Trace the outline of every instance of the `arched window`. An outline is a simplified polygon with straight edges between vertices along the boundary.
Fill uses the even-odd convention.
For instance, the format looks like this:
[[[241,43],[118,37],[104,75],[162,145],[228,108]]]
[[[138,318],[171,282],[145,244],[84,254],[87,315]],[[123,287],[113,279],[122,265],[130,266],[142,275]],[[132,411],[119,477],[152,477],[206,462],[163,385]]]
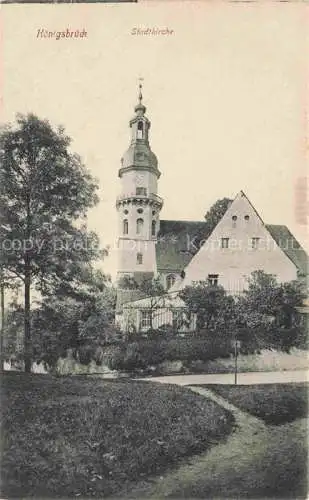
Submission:
[[[142,139],[143,137],[143,122],[141,121],[138,122],[137,133],[137,139]]]
[[[124,235],[128,234],[128,221],[129,220],[125,219],[123,221],[123,234],[126,234]]]
[[[144,220],[142,218],[138,218],[136,224],[136,232],[137,234],[141,234],[143,229]]]
[[[169,275],[168,275],[166,280],[167,288],[168,289],[170,289],[172,287],[176,280],[175,275],[171,274]]]
[[[153,220],[152,223],[152,228],[151,233],[152,231],[152,236],[156,236],[156,221]]]
[[[142,253],[138,253],[137,256],[137,264],[141,265],[143,262],[143,257]]]

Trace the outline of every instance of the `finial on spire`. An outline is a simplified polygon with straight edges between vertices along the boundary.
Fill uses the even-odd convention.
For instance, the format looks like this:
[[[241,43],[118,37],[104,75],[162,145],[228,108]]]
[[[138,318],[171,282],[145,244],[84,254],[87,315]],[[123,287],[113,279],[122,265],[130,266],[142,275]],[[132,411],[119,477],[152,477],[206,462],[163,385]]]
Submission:
[[[139,88],[138,99],[138,103],[135,107],[135,112],[136,112],[138,116],[142,116],[146,112],[146,108],[143,104],[142,102],[143,98],[142,91],[142,80],[143,82],[144,78],[139,78]]]
[[[142,104],[142,98],[143,100],[142,91],[142,81],[144,80],[143,78],[139,78],[139,94],[138,98],[139,100],[139,104]]]

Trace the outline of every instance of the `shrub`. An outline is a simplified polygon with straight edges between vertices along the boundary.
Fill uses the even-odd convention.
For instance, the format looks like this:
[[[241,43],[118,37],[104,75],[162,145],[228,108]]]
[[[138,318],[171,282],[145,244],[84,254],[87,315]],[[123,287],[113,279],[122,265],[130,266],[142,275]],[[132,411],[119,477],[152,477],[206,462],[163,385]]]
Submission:
[[[118,370],[122,369],[121,367],[121,363],[123,359],[124,355],[124,346],[119,344],[117,345],[113,345],[107,346],[103,349],[102,364],[104,364],[108,366],[110,370]]]
[[[219,357],[223,358],[229,356],[231,352],[231,344],[229,340],[207,336],[202,338],[192,336],[168,338],[163,338],[159,336],[155,339],[144,339],[128,343],[127,345],[123,344],[112,354],[105,356],[106,362],[110,369],[116,369],[126,371],[142,370],[154,365],[157,365],[166,361],[176,361],[189,362],[193,360],[201,360],[205,361],[215,359]]]

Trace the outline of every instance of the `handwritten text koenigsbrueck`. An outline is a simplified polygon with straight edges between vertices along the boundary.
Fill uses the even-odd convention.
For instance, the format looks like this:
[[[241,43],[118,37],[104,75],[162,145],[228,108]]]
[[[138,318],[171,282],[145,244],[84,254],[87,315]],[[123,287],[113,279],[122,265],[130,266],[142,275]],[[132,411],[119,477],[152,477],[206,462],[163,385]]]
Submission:
[[[36,38],[52,38],[56,40],[65,39],[76,39],[87,38],[89,33],[84,29],[86,28],[73,30],[68,28],[65,30],[50,30],[42,28],[38,28]]]

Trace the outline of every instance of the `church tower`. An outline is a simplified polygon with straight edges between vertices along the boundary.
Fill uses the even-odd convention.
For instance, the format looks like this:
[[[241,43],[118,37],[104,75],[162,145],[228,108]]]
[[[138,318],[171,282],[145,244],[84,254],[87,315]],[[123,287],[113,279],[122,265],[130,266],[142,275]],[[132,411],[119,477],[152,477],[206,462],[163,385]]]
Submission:
[[[131,138],[130,146],[121,159],[121,167],[119,171],[121,190],[116,203],[118,214],[118,265],[117,282],[123,276],[133,276],[138,283],[143,277],[155,276],[157,271],[156,266],[156,241],[159,228],[159,215],[164,201],[157,194],[157,182],[160,176],[157,158],[151,150],[149,142],[149,131],[151,123],[145,115],[146,109],[143,103],[142,90],[142,85],[139,85],[138,103],[135,107],[135,116],[130,120]]]

